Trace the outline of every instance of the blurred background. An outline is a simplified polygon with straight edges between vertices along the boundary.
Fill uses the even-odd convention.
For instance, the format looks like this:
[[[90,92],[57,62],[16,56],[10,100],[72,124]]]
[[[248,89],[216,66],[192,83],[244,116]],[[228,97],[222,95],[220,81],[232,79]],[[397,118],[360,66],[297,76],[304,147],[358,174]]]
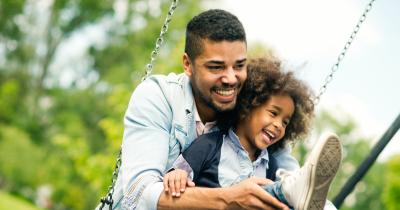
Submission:
[[[141,79],[170,5],[170,1],[162,0],[0,0],[0,209],[44,210],[93,209],[107,190],[121,142],[123,130],[123,117],[130,95]],[[375,2],[351,47],[318,106],[314,129],[310,138],[294,146],[294,155],[302,162],[317,136],[327,130],[335,131],[341,138],[344,145],[344,158],[342,166],[332,186],[329,198],[332,200],[400,112],[399,60],[400,36],[400,2],[393,0]],[[282,58],[287,68],[293,70],[318,92],[336,59],[369,1],[359,0],[349,2],[344,0],[322,2],[315,0],[301,1],[221,0],[195,1],[181,0],[172,21],[153,73],[182,72],[181,61],[184,44],[184,31],[187,21],[196,14],[210,8],[221,8],[236,14],[244,25],[248,36],[250,56],[259,56],[272,53]],[[341,209],[400,209],[400,138],[397,134],[355,189],[346,199]]]

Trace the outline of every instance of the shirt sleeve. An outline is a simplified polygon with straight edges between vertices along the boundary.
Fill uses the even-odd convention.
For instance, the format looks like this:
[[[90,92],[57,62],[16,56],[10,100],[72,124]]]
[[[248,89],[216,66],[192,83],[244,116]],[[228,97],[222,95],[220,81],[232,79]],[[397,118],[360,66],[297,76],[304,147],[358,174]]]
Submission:
[[[182,154],[182,156],[190,167],[192,171],[192,180],[196,183],[200,173],[202,172],[205,163],[206,163],[209,151],[213,148],[210,147],[213,146],[209,144],[208,145],[206,141],[201,141],[204,140],[204,135],[196,139]]]
[[[159,85],[153,79],[147,79],[138,86],[132,95],[125,115],[124,122],[125,127],[122,146],[122,160],[121,171],[123,190],[122,209],[144,209],[155,210],[157,207],[158,200],[163,190],[162,179],[162,175],[167,165],[169,149],[169,130],[171,129],[172,115],[169,105]]]
[[[186,171],[188,174],[189,179],[193,180],[194,176],[194,174],[193,170],[190,165],[182,155],[182,153],[176,160],[173,164],[173,166],[171,170],[176,169],[180,169]]]
[[[220,156],[220,150],[223,140],[222,133],[218,132],[207,133],[201,136],[197,139],[184,151],[182,155],[191,167],[193,171],[193,182],[195,182],[196,186],[209,187],[213,188],[216,187],[221,187],[219,183],[218,168]]]
[[[296,169],[300,168],[298,161],[291,155],[291,149],[288,145],[283,148],[281,148],[271,154],[276,159],[278,168],[281,168],[290,171],[296,170]]]

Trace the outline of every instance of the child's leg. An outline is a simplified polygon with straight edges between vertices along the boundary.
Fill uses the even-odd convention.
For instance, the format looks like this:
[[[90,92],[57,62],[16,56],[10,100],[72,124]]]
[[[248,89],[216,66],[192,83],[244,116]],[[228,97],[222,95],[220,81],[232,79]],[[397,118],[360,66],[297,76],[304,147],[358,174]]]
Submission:
[[[337,136],[333,134],[329,134],[320,138],[303,167],[294,171],[287,171],[279,169],[277,172],[277,177],[280,177],[280,185],[278,184],[271,189],[278,196],[283,195],[287,202],[297,210],[321,210],[324,208],[331,181],[333,180],[339,167],[342,157],[342,149],[341,144]]]
[[[292,210],[293,210],[293,208],[286,199],[284,193],[282,191],[282,183],[279,181],[277,181],[272,184],[264,186],[263,188],[270,194],[276,198],[280,201],[285,204]]]

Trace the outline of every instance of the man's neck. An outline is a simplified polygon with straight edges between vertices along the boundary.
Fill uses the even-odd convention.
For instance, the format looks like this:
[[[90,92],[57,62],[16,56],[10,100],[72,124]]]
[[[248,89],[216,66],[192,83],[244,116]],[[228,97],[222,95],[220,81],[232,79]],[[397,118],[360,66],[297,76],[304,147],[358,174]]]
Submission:
[[[202,122],[204,124],[208,122],[212,122],[216,120],[216,114],[214,110],[206,105],[202,103],[197,102],[197,100],[195,100],[197,111]]]

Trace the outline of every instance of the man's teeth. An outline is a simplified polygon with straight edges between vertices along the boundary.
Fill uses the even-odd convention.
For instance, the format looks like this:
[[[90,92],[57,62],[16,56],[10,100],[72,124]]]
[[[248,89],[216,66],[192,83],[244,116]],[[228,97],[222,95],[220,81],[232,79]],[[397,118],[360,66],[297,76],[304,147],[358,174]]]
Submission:
[[[231,90],[215,90],[216,93],[223,96],[228,96],[233,94],[234,93],[234,89],[229,89]]]

